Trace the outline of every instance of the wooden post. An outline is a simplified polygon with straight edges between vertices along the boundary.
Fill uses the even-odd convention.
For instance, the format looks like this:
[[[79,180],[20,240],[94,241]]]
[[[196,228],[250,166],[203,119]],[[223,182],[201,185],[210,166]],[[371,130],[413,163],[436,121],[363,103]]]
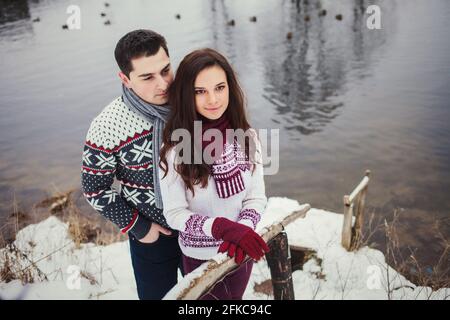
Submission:
[[[364,220],[364,211],[365,199],[367,188],[368,187],[365,187],[357,199],[357,207],[355,219],[355,224],[352,231],[351,249],[354,250],[358,249],[359,244],[362,238],[362,231]]]
[[[354,250],[358,249],[358,247],[362,238],[362,230],[364,222],[364,214],[365,202],[368,186],[368,182],[360,193],[357,199],[357,208],[355,220],[355,223],[352,234],[351,249]],[[366,170],[365,176],[369,179],[370,171]]]
[[[350,250],[352,233],[352,225],[353,209],[353,205],[349,200],[349,196],[345,195],[347,196],[344,196],[344,218],[342,232],[342,236],[341,243],[343,247],[347,250]]]
[[[270,269],[275,300],[294,300],[294,293],[292,277],[292,272],[287,234],[283,231],[276,236],[275,236],[269,244],[270,252],[266,254],[268,264]]]

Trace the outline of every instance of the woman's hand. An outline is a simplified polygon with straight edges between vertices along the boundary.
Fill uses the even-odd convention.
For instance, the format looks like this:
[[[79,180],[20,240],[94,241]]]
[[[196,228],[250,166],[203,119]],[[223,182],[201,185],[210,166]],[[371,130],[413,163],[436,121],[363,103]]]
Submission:
[[[228,256],[232,258],[233,257],[235,257],[235,263],[240,264],[245,260],[246,256],[247,256],[242,248],[238,246],[233,243],[226,241],[224,241],[219,248],[218,251],[220,253],[228,252]]]
[[[242,249],[244,253],[248,255],[252,258],[257,261],[269,251],[268,246],[262,238],[248,226],[238,223],[222,217],[219,217],[214,220],[212,227],[212,234],[215,239],[220,239],[234,244]]]

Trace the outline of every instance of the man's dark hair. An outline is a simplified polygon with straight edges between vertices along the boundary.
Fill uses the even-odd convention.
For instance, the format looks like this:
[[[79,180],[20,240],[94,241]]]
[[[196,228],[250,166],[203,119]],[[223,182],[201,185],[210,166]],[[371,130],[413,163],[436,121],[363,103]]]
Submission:
[[[129,32],[120,39],[117,44],[114,52],[116,61],[121,71],[129,78],[130,72],[133,71],[131,60],[145,56],[146,57],[155,55],[162,46],[168,57],[169,55],[166,41],[163,36],[151,30],[140,29]]]

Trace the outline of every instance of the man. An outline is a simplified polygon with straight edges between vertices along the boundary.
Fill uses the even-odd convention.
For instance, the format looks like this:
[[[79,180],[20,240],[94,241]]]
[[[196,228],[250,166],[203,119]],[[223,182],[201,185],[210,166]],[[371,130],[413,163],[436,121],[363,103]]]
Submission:
[[[82,186],[85,197],[94,209],[117,225],[123,233],[128,233],[129,237],[131,258],[140,299],[160,299],[177,283],[177,269],[180,264],[180,251],[175,231],[170,230],[164,217],[158,175],[159,152],[163,127],[169,112],[167,90],[173,79],[173,75],[166,41],[161,35],[149,30],[135,30],[122,37],[117,44],[115,50],[115,57],[120,70],[119,74],[122,84],[122,95],[111,102],[93,121],[88,132],[84,148],[82,170]],[[119,193],[112,187],[115,176],[122,186]]]

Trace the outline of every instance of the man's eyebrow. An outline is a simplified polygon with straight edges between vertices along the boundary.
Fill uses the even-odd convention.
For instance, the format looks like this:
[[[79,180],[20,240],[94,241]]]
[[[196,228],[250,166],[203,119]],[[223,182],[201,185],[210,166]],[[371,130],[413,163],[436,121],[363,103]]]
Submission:
[[[146,74],[142,74],[137,77],[147,77],[152,75],[155,73],[144,73]],[[163,71],[169,68],[170,67],[170,63],[169,63],[160,71]]]
[[[224,85],[225,83],[226,82],[221,82],[215,85],[215,87],[216,87],[220,85]],[[193,87],[196,89],[206,89],[203,87]]]

